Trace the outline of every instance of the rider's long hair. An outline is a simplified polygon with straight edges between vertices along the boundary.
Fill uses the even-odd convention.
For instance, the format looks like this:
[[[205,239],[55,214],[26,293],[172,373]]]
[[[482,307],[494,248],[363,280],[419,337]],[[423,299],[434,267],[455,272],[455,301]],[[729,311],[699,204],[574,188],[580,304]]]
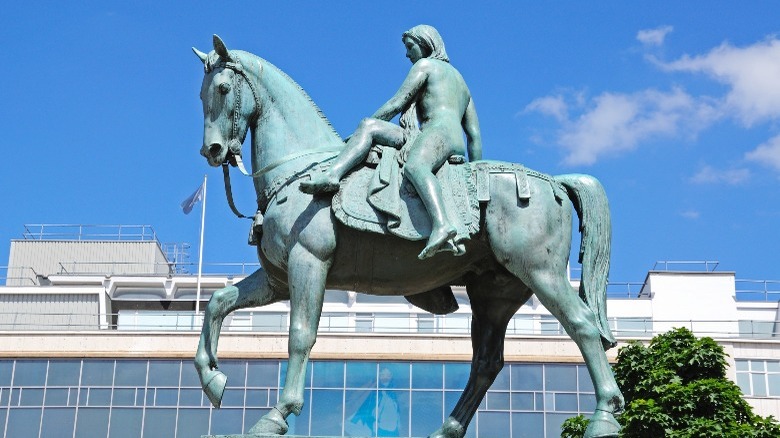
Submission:
[[[442,38],[438,31],[432,26],[422,24],[414,27],[403,33],[402,38],[408,37],[414,40],[424,51],[424,57],[443,61],[449,63],[449,58],[446,52],[444,43]],[[413,102],[401,115],[399,123],[404,130],[407,143],[411,141],[419,132],[416,104]]]

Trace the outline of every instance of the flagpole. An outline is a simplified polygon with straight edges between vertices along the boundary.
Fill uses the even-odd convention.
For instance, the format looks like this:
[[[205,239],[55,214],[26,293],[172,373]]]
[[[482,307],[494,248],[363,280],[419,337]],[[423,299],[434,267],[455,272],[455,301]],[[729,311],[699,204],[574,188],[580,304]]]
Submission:
[[[202,270],[203,248],[205,224],[205,217],[207,185],[207,175],[204,175],[203,189],[201,222],[200,233],[199,255],[196,294],[195,312],[196,318],[200,311],[201,282]]]

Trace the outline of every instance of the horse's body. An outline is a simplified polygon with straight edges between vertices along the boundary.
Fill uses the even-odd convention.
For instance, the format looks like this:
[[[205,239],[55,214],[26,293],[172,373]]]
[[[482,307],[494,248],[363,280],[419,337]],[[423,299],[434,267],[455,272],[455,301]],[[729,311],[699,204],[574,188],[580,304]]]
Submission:
[[[257,252],[264,268],[233,286],[216,291],[209,302],[195,362],[205,392],[215,406],[219,406],[227,377],[218,370],[217,343],[224,316],[237,309],[290,299],[289,368],[278,404],[249,431],[253,433],[285,434],[287,415],[300,413],[303,403],[305,369],[316,335],[326,287],[382,295],[412,295],[443,289],[454,283],[465,284],[473,311],[472,335],[474,350],[471,375],[461,398],[445,424],[432,437],[462,437],[481,400],[503,366],[503,343],[507,322],[533,293],[556,316],[582,351],[597,393],[597,407],[586,437],[616,436],[619,428],[612,414],[622,408],[622,397],[607,362],[604,348],[614,344],[603,314],[609,252],[609,216],[603,191],[595,179],[582,175],[561,175],[553,180],[566,190],[583,219],[583,294],[586,303],[569,284],[566,273],[571,241],[571,206],[557,198],[549,179],[529,178],[532,197],[527,203],[517,200],[515,180],[505,175],[490,176],[490,201],[482,207],[482,230],[467,243],[465,255],[438,254],[427,261],[416,258],[425,243],[359,231],[341,225],[331,212],[330,197],[313,197],[298,190],[298,180],[313,168],[333,156],[333,151],[344,144],[300,87],[269,62],[245,52],[227,50],[216,36],[214,51],[207,55],[196,51],[207,68],[201,92],[205,116],[203,154],[214,167],[234,160],[248,131],[252,132],[252,165],[264,220]]]

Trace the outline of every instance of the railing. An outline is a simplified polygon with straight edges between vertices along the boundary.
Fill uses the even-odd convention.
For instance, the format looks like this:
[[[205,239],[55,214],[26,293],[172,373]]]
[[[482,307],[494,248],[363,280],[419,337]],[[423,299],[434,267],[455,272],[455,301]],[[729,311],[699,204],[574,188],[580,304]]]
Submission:
[[[200,330],[204,316],[191,311],[152,311],[142,312],[124,311],[117,314],[66,313],[18,313],[0,312],[0,332],[26,331],[41,332],[60,332],[64,331],[83,332],[135,331],[192,332]],[[319,331],[325,333],[412,334],[437,335],[466,335],[470,332],[471,314],[463,313],[449,315],[360,313],[338,313],[324,312],[321,319]],[[780,340],[780,321],[657,320],[637,318],[629,318],[629,324],[621,327],[621,318],[612,318],[610,323],[616,336],[622,339],[646,339],[666,331],[672,327],[686,327],[699,336],[709,336],[721,339],[747,339]],[[287,333],[289,325],[289,315],[285,313],[262,311],[235,312],[224,322],[223,333],[261,332]],[[546,315],[516,315],[509,324],[506,336],[566,336],[565,332],[557,321]]]
[[[735,279],[736,295],[737,301],[753,301],[776,302],[780,301],[780,280],[751,280],[747,279],[743,280]]]
[[[177,274],[195,275],[197,271],[197,263],[151,263],[129,262],[107,262],[103,261],[89,262],[59,262],[60,269],[59,274],[66,275],[167,275]],[[260,268],[259,262],[238,262],[234,263],[203,263],[202,270],[203,275],[234,276],[246,276]]]
[[[126,225],[76,224],[25,224],[23,236],[24,240],[71,240],[80,241],[85,240],[89,241],[100,240],[123,241],[159,241],[152,225]]]
[[[710,261],[706,260],[702,261],[665,261],[656,261],[652,270],[657,271],[670,271],[697,272],[713,272],[719,266],[719,261]]]
[[[33,286],[38,285],[37,273],[30,267],[0,266],[0,283],[9,286]]]
[[[609,282],[607,285],[607,297],[616,299],[625,298],[649,298],[649,295],[643,295],[641,294],[644,283],[640,282]]]

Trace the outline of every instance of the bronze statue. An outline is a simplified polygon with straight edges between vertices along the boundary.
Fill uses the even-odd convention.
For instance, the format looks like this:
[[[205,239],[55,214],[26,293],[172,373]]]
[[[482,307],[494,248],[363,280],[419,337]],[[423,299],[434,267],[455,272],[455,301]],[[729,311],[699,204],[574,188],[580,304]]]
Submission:
[[[463,80],[445,61],[422,57],[436,44],[424,44],[412,37],[404,38],[414,65],[411,74],[450,75],[454,111],[440,127],[432,122],[440,117],[430,110],[428,98],[435,95],[430,82],[420,96],[389,102],[375,115],[384,121],[413,101],[418,107],[421,132],[408,151],[426,175],[438,167],[444,201],[463,206],[446,211],[449,222],[470,238],[461,242],[467,251],[460,257],[441,252],[419,261],[417,255],[429,248],[423,243],[436,228],[422,209],[420,200],[406,184],[394,154],[402,136],[396,127],[381,129],[364,128],[374,140],[389,132],[395,135],[375,168],[362,164],[342,180],[336,196],[310,195],[299,190],[300,183],[323,173],[345,145],[319,109],[291,78],[267,61],[247,52],[228,49],[216,35],[212,53],[195,52],[206,67],[201,93],[204,115],[204,137],[201,153],[212,166],[240,163],[241,145],[251,131],[251,161],[258,200],[258,214],[253,231],[262,268],[236,284],[214,292],[206,309],[195,365],[204,390],[214,406],[219,408],[227,378],[219,369],[217,345],[224,316],[236,310],[290,299],[289,363],[285,383],[276,406],[251,429],[250,433],[284,435],[287,430],[286,417],[302,412],[306,365],[316,337],[326,287],[379,295],[397,295],[426,310],[444,314],[458,309],[449,285],[465,284],[472,308],[473,359],[469,381],[451,415],[431,437],[462,438],[484,395],[503,366],[503,341],[508,321],[533,293],[558,320],[580,348],[595,387],[597,404],[585,437],[616,437],[620,428],[613,414],[623,408],[623,399],[604,352],[616,344],[606,320],[606,285],[609,266],[611,227],[606,194],[596,178],[585,175],[545,175],[516,164],[481,160],[476,116]],[[382,213],[354,203],[366,201],[348,193],[352,185],[363,189],[368,180],[402,191]],[[566,271],[571,242],[571,200],[580,218],[582,279],[579,292],[570,286]],[[455,122],[465,122],[463,129],[470,137],[470,162],[448,159],[446,155],[464,151]],[[330,181],[343,177],[346,165]],[[452,239],[450,231],[445,224],[445,238]]]
[[[450,63],[441,37],[433,26],[417,25],[403,34],[402,40],[407,50],[406,55],[413,65],[403,84],[393,97],[375,112],[371,118],[364,119],[348,141],[345,149],[325,172],[301,183],[300,189],[308,193],[333,192],[338,191],[339,183],[346,173],[365,159],[372,145],[377,143],[404,149],[404,175],[411,181],[429,213],[433,228],[427,244],[418,257],[423,260],[442,250],[451,250],[462,256],[462,240],[445,247],[445,244],[456,236],[456,229],[448,220],[441,188],[434,174],[450,156],[466,154],[462,131],[468,139],[468,155],[472,161],[481,159],[481,138],[475,105],[464,80],[460,74]],[[406,114],[402,118],[403,127],[387,122],[403,110]]]

